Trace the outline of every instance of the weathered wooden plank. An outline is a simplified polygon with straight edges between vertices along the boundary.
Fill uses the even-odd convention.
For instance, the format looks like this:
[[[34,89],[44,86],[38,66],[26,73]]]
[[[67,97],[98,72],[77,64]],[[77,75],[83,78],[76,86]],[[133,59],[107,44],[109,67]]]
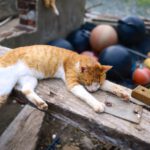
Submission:
[[[108,140],[109,134],[111,138],[109,140],[115,144],[119,144],[120,143],[115,140],[116,136],[117,135],[110,135],[109,132],[112,133],[109,131],[115,131],[115,133],[119,135],[117,136],[122,136],[123,138],[119,140],[124,140],[124,137],[128,137],[128,136],[132,137],[127,140],[126,139],[126,144],[134,142],[140,141],[150,146],[150,112],[146,110],[143,110],[141,121],[139,124],[135,124],[118,118],[111,115],[105,113],[101,114],[98,114],[93,111],[90,107],[80,100],[67,91],[62,81],[56,80],[45,80],[40,83],[37,89],[37,93],[45,100],[55,105],[73,113],[80,116],[80,117],[85,118],[89,120],[91,120],[96,123],[100,130],[105,130],[107,137],[105,140]],[[118,98],[112,95],[102,91],[99,91],[93,94],[97,99],[101,101],[105,101],[105,100],[108,96],[115,97],[117,100]]]
[[[42,124],[45,113],[34,108],[28,105],[27,105],[19,114],[13,121],[9,126],[3,133],[0,138],[0,149],[3,150],[33,150],[35,149],[39,134]]]
[[[13,121],[17,114],[20,114],[18,113],[22,110],[22,106],[18,105],[20,104],[14,103],[11,101],[16,101],[14,100],[16,99],[11,96],[8,100],[7,104],[3,107],[0,108],[0,135],[5,131],[9,124]]]

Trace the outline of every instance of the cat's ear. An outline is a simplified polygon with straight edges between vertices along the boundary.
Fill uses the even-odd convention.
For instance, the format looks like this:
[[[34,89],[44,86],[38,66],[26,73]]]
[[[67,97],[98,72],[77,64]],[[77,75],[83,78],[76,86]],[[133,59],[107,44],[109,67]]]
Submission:
[[[112,66],[106,65],[102,65],[101,67],[101,71],[106,73],[108,71],[112,68]]]

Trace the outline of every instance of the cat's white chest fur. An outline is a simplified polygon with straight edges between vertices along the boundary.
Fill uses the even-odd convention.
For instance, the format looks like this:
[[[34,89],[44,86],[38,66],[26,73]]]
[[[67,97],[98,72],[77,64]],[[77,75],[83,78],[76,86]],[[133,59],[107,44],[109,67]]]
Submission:
[[[63,80],[64,82],[65,80],[65,73],[63,65],[60,65],[57,70],[55,74],[54,73],[54,78],[59,78]]]

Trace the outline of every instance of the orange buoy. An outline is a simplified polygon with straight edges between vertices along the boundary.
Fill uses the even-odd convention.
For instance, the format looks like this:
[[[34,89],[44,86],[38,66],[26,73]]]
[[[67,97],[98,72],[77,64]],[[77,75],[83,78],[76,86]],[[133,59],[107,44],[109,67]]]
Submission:
[[[90,42],[92,49],[96,52],[100,52],[105,48],[114,44],[117,44],[118,40],[117,32],[115,30],[112,26],[108,25],[99,25],[93,29],[90,36]]]
[[[137,68],[133,73],[133,79],[134,83],[141,85],[145,85],[149,83],[150,83],[150,71],[146,68]]]

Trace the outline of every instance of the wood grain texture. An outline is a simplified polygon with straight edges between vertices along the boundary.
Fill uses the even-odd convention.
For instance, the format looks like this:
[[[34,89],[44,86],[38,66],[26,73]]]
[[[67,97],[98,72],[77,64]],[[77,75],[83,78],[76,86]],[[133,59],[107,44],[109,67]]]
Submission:
[[[141,141],[149,145],[150,145],[150,112],[144,109],[143,112],[142,116],[141,121],[139,124],[135,124],[113,116],[105,113],[99,114],[95,113],[90,107],[67,91],[62,81],[56,80],[52,79],[54,80],[49,80],[41,81],[36,91],[42,98],[48,102],[53,104],[64,109],[65,110],[73,113],[80,116],[81,118],[85,118],[89,120],[91,120],[91,124],[96,123],[100,130],[105,130],[106,134],[106,135],[112,137],[108,140],[116,144],[117,142],[115,138],[117,134],[123,137],[124,137],[130,136],[131,138],[130,139],[126,139],[126,143],[128,141],[132,142]],[[99,91],[93,94],[97,99],[101,101],[105,101],[108,97],[113,97],[117,99],[119,99],[115,96],[102,91]],[[114,135],[114,139],[113,140],[113,135],[109,135],[112,133],[109,131],[115,131],[116,135]],[[106,137],[105,140],[107,140]]]
[[[19,114],[13,121],[9,126],[3,133],[0,138],[0,149],[5,150],[34,150],[36,146],[36,143],[38,139],[40,129],[42,125],[43,120],[45,113],[38,110],[28,105],[27,105]]]

